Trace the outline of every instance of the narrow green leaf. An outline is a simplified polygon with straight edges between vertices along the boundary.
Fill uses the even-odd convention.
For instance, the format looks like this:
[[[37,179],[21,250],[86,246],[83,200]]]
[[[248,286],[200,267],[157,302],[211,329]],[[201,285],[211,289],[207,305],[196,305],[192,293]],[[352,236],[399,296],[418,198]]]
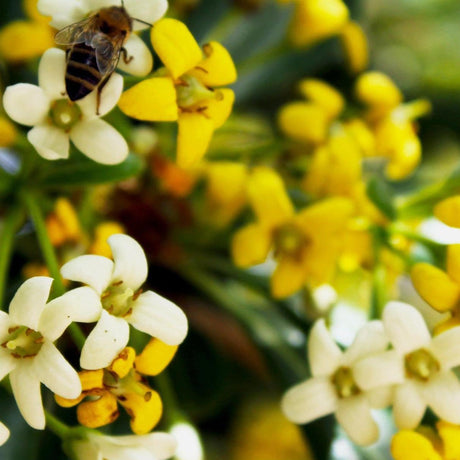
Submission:
[[[395,220],[397,213],[394,204],[394,199],[393,192],[389,186],[382,179],[376,178],[372,178],[367,185],[367,194],[369,198],[380,211],[391,220]]]

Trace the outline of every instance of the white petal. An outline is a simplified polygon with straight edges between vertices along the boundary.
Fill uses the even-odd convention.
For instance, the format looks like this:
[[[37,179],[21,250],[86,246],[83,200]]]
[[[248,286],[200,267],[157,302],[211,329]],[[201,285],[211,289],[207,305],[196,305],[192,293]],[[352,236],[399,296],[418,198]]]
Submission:
[[[19,361],[19,360],[11,356],[11,354],[3,349],[0,349],[0,381],[14,369],[17,365]]]
[[[415,308],[408,304],[401,302],[389,302],[385,308],[383,314],[383,320],[386,331],[395,349],[404,354],[427,346],[431,341],[431,336],[421,314]]]
[[[9,316],[6,312],[2,311],[0,311],[0,345],[4,341],[9,334],[9,328],[12,326],[11,321]]]
[[[70,138],[77,148],[84,154],[96,162],[109,165],[118,164],[125,160],[129,153],[128,144],[122,135],[108,123],[103,120],[95,118],[77,123],[72,129],[70,133]]]
[[[109,259],[105,257],[96,255],[83,255],[69,261],[61,269],[61,273],[64,278],[70,280],[80,282],[91,286],[100,296],[110,283],[113,269],[113,262]]]
[[[380,321],[371,321],[362,327],[359,331],[350,347],[344,352],[341,365],[350,366],[355,362],[361,358],[385,351],[389,344],[389,340],[384,330],[383,323]]]
[[[388,407],[392,404],[394,396],[394,386],[384,386],[386,387],[381,387],[370,390],[366,392],[366,397],[368,400],[371,407],[375,409],[383,409]]]
[[[405,382],[405,377],[404,358],[394,350],[371,356],[357,362],[352,368],[354,377],[356,382],[360,388],[366,390],[382,386],[401,383]]]
[[[108,367],[113,360],[122,350],[128,342],[129,338],[129,325],[124,319],[115,317],[102,310],[101,317],[98,323],[88,336],[81,353],[80,364],[83,369],[92,370]]]
[[[3,98],[3,106],[8,116],[18,123],[28,126],[33,126],[42,122],[46,119],[50,108],[50,101],[43,89],[37,86],[25,83],[20,83],[6,88]]]
[[[176,305],[163,297],[151,291],[147,291],[139,296],[132,306],[133,310],[131,315],[126,320],[137,329],[151,336],[159,339],[169,345],[178,345],[185,339],[188,329],[188,323],[187,318],[183,311]]]
[[[125,447],[108,441],[107,440],[108,437],[104,437],[106,442],[101,441],[100,439],[98,443],[100,447],[102,456],[103,459],[118,460],[157,460],[152,454],[142,447],[135,445]]]
[[[57,349],[50,341],[45,341],[40,351],[34,359],[35,372],[39,380],[45,384],[52,392],[64,398],[71,399],[76,399],[81,393],[81,383],[78,374]]]
[[[63,130],[55,126],[47,125],[39,125],[30,130],[27,136],[29,141],[43,158],[50,160],[68,159],[69,155],[69,135]]]
[[[309,362],[312,375],[315,376],[331,375],[338,367],[342,356],[341,350],[332,338],[330,333],[327,328],[324,319],[317,320],[311,329],[308,341],[308,350]]]
[[[281,403],[282,409],[287,418],[293,422],[299,424],[307,423],[336,411],[337,403],[337,398],[335,388],[328,378],[320,377],[315,377],[295,386],[286,392]]]
[[[342,399],[338,401],[336,413],[336,418],[353,442],[359,445],[369,445],[377,441],[379,437],[379,430],[377,425],[372,417],[370,407],[367,400],[363,395],[356,396]]]
[[[49,24],[58,30],[66,26],[77,22],[85,17],[87,11],[85,3],[80,0],[38,0],[37,6],[40,12],[45,16],[50,16],[52,19]]]
[[[168,0],[158,0],[154,1],[146,0],[125,0],[124,3],[129,14],[132,18],[139,19],[152,25],[164,16],[168,8]],[[140,30],[148,27],[147,25],[134,21],[134,30]]]
[[[40,382],[35,374],[34,367],[32,362],[25,363],[21,362],[19,366],[10,373],[10,381],[15,399],[22,415],[28,424],[39,431],[45,428],[45,417],[40,389]]]
[[[107,241],[112,251],[114,262],[114,268],[112,277],[113,281],[123,281],[123,286],[131,288],[134,292],[144,283],[147,278],[148,270],[148,263],[144,251],[137,241],[127,235],[120,234],[110,235]]]
[[[13,324],[26,326],[34,330],[38,330],[39,320],[48,299],[53,279],[48,277],[33,277],[24,282],[17,291],[10,304],[9,311],[10,319]]]
[[[44,310],[40,320],[39,329],[42,334],[49,340],[53,342],[62,335],[66,328],[73,322],[84,322],[82,323],[96,322],[100,317],[102,306],[99,295],[91,287],[81,287],[72,290],[48,303]]]
[[[426,409],[426,403],[422,394],[422,388],[414,382],[410,381],[406,381],[406,382],[396,387],[394,396],[393,409],[394,419],[396,424],[399,429],[414,429],[420,424]]]
[[[124,62],[124,56],[121,55],[118,66],[118,68],[128,73],[136,76],[143,77],[149,74],[153,67],[153,58],[149,49],[142,39],[134,34],[129,37],[124,46],[126,50],[128,59],[131,60],[127,63]]]
[[[454,327],[434,337],[429,348],[441,365],[442,370],[447,370],[460,365],[460,327]]]
[[[156,460],[164,460],[168,459],[174,455],[177,447],[177,441],[172,434],[161,432],[157,432],[153,433],[150,433],[146,435],[136,435],[120,436],[114,439],[115,442],[121,445],[140,445],[147,449],[150,453],[151,452]]]
[[[103,460],[102,454],[97,443],[93,440],[96,436],[88,434],[87,438],[80,439],[76,438],[68,443],[69,448],[71,449],[75,459],[78,460]]]
[[[102,117],[111,111],[117,104],[121,96],[123,89],[123,78],[121,75],[114,73],[110,78],[102,90],[100,99],[99,114],[97,114],[97,90],[93,91],[77,103],[86,119]]]
[[[57,48],[51,48],[44,53],[40,61],[38,75],[39,86],[44,90],[50,100],[62,99],[66,97],[65,79],[66,67],[66,62],[65,51]]]
[[[448,422],[455,424],[460,424],[460,383],[454,373],[450,371],[449,372],[441,373],[431,378],[423,387],[423,392],[428,405],[439,418]]]
[[[4,424],[0,422],[0,446],[4,444],[8,439],[10,435],[10,431],[9,430]]]

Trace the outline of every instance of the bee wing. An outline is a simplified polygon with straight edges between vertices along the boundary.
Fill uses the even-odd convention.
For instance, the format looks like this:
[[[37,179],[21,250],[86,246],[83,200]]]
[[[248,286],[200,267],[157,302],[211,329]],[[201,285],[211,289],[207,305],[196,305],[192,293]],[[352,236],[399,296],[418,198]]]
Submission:
[[[81,43],[85,43],[88,45],[90,45],[92,37],[94,34],[94,23],[95,25],[94,17],[90,17],[81,21],[70,25],[64,28],[57,32],[55,36],[55,42],[60,45],[71,45]]]
[[[104,34],[98,33],[92,37],[91,46],[96,50],[96,59],[99,70],[102,75],[106,75],[113,72],[117,66],[120,54],[123,44],[123,37],[118,40],[112,40]]]

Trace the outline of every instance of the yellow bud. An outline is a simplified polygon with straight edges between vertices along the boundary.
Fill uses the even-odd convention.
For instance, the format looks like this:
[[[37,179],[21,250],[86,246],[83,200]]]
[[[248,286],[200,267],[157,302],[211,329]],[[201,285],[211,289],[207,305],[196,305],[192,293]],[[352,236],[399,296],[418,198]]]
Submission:
[[[4,117],[0,117],[0,147],[7,147],[11,145],[15,142],[17,135],[17,131],[13,123]]]
[[[369,59],[369,54],[367,38],[363,30],[359,24],[353,21],[349,21],[344,27],[341,32],[340,38],[347,58],[348,67],[352,73],[357,74],[365,70],[368,65]]]
[[[331,119],[338,117],[343,110],[345,103],[343,96],[334,88],[328,84],[318,79],[305,79],[300,82],[299,89],[302,95],[311,102],[320,106],[324,109]]]
[[[362,155],[366,157],[370,157],[375,156],[376,152],[376,142],[375,137],[373,133],[366,124],[360,119],[356,118],[348,121],[344,124],[345,128],[358,145],[361,151]]]
[[[460,228],[460,195],[456,195],[448,198],[442,201],[435,206],[434,211],[434,215],[445,224],[452,227]]]
[[[108,221],[100,224],[96,227],[95,232],[94,239],[88,251],[92,254],[103,256],[109,258],[113,255],[112,254],[110,247],[107,242],[107,239],[112,235],[116,234],[125,233],[124,227],[117,222]]]
[[[442,458],[434,448],[430,441],[421,434],[414,431],[406,430],[402,430],[392,437],[391,450],[392,455],[395,460],[417,460],[421,459],[430,460],[442,460]]]
[[[403,97],[401,92],[390,78],[382,73],[378,72],[367,72],[359,77],[355,87],[355,91],[358,98],[363,103],[372,107],[376,107],[390,110],[398,105],[402,102]]]

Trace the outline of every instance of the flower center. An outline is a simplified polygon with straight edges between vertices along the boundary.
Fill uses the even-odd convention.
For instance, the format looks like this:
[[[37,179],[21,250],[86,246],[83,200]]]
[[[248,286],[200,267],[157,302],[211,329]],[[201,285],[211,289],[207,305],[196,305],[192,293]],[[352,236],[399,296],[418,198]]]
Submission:
[[[118,281],[110,285],[102,295],[101,299],[103,307],[111,314],[118,317],[124,317],[129,315],[132,311],[132,304],[140,294],[140,290],[136,293],[130,288],[123,286],[123,281]]]
[[[125,377],[121,378],[115,373],[105,370],[103,382],[105,387],[114,395],[123,400],[127,394],[136,394],[143,397],[147,402],[151,397],[152,393],[150,391],[146,391],[144,386],[140,383],[141,376],[132,369]]]
[[[183,75],[180,79],[180,83],[176,83],[177,99],[178,105],[183,109],[190,109],[205,101],[216,98],[216,93],[205,86],[195,77],[187,75]]]
[[[331,379],[332,382],[335,387],[337,394],[340,398],[344,398],[357,395],[361,392],[354,379],[351,368],[346,367],[340,367],[333,375]]]
[[[73,126],[79,121],[81,120],[82,114],[81,110],[77,104],[73,103],[67,99],[61,99],[54,102],[53,103],[50,110],[50,116],[54,125],[65,130],[69,130]]]
[[[423,349],[419,349],[405,356],[405,366],[406,372],[408,376],[422,381],[426,381],[435,374],[439,372],[440,368],[440,364],[432,354],[427,350]]]
[[[31,329],[26,326],[17,326],[8,330],[9,334],[6,339],[1,345],[5,349],[14,357],[19,359],[32,357],[37,355],[43,345],[44,339],[40,333]]]
[[[309,242],[308,239],[298,227],[292,224],[286,224],[275,230],[274,237],[275,256],[283,255],[297,259],[301,258],[303,249],[307,246]]]

